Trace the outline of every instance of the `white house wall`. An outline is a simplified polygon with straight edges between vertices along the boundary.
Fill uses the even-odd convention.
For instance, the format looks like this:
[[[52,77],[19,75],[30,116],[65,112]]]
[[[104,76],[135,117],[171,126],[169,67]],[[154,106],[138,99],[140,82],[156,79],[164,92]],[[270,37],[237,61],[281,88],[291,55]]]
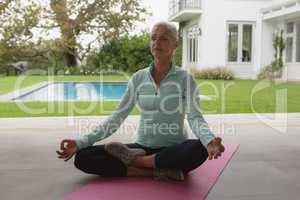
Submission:
[[[262,48],[261,55],[261,60],[259,68],[261,68],[271,63],[274,57],[274,50],[272,45],[273,41],[272,42],[273,38],[274,26],[278,26],[276,22],[267,22],[263,21],[262,24],[262,31],[261,40],[262,40],[264,44],[268,44],[269,45],[265,45],[261,44],[261,50]]]
[[[290,63],[286,65],[283,71],[283,73],[282,80],[287,81],[300,81],[300,64],[298,63]]]
[[[202,0],[202,14],[187,22],[186,23],[182,33],[183,39],[183,67],[189,68],[194,67],[202,68],[207,67],[227,67],[233,71],[238,78],[255,79],[261,68],[271,63],[274,58],[274,50],[272,45],[273,35],[274,31],[285,26],[285,18],[278,18],[270,20],[263,20],[261,9],[276,4],[288,1],[286,0]],[[249,22],[253,24],[253,37],[252,62],[247,64],[241,63],[231,64],[233,63],[227,63],[227,22]],[[187,45],[188,39],[187,30],[192,25],[198,25],[201,29],[202,33],[198,40],[198,63],[189,63],[187,60]],[[283,79],[288,80],[300,80],[300,63],[288,64],[285,69]]]
[[[236,22],[244,21],[245,22],[252,22],[256,24],[258,17],[259,10],[269,1],[260,1],[250,0],[246,1],[242,0],[202,0],[202,6],[203,12],[201,25],[202,33],[200,46],[204,47],[202,51],[201,59],[199,63],[199,67],[207,67],[226,66],[232,69],[236,73],[238,77],[243,78],[254,78],[254,62],[250,65],[248,64],[228,65],[226,59],[227,61],[227,22],[231,21]],[[258,36],[255,26],[253,26],[254,32],[253,37],[254,45],[252,60],[253,62],[257,56],[255,41]]]
[[[281,17],[277,17],[273,19],[263,20],[262,23],[263,24],[262,39],[263,43],[269,45],[262,45],[261,48],[261,56],[260,60],[261,64],[259,67],[263,67],[270,64],[274,59],[274,50],[272,44],[273,33],[277,30],[281,29],[285,30],[285,23],[289,20],[298,19],[300,18],[300,14],[298,13],[299,14],[294,14],[286,15]],[[286,52],[284,50],[283,54],[283,58],[285,65],[283,72],[282,80],[289,81],[299,81],[300,79],[300,63],[285,63],[285,54]],[[279,3],[288,2],[288,0],[274,0],[271,5],[278,5]]]

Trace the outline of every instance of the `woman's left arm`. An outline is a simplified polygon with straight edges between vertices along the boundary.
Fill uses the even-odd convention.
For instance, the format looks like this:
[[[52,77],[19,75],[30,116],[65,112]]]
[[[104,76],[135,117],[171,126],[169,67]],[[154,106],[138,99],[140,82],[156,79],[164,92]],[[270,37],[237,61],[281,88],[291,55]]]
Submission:
[[[189,125],[193,132],[200,140],[205,147],[215,138],[214,134],[211,131],[201,112],[200,107],[200,99],[196,81],[195,80],[192,75],[188,74],[187,74],[185,82],[185,90],[184,88],[185,96],[185,103],[187,118]]]
[[[221,144],[222,139],[218,137],[215,137],[213,133],[211,131],[201,112],[200,107],[200,99],[196,81],[195,80],[192,75],[188,74],[186,77],[185,84],[185,103],[188,123],[193,132],[200,140],[203,145],[207,148],[209,156],[209,159],[216,158],[221,155],[221,154],[224,150],[224,146]]]

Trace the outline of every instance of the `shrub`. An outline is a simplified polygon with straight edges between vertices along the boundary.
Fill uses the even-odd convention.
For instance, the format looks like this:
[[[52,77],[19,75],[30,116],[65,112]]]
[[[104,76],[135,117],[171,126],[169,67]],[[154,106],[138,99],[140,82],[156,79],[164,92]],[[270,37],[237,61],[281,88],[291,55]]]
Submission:
[[[261,80],[262,79],[269,79],[270,81],[274,81],[275,78],[280,78],[282,75],[282,68],[278,69],[277,64],[276,62],[272,62],[271,64],[266,66],[261,69],[257,77],[257,78]]]
[[[207,68],[199,69],[193,68],[191,69],[191,73],[193,74],[196,79],[205,79],[222,80],[232,80],[234,79],[234,75],[232,71],[224,67],[216,67],[214,68]]]
[[[284,66],[283,61],[282,54],[283,56],[283,50],[285,49],[285,45],[284,41],[283,34],[284,31],[282,29],[274,33],[273,34],[273,46],[275,54],[274,55],[274,59],[272,63],[271,64],[264,67],[261,70],[257,77],[259,78],[257,79],[269,79],[270,81],[274,81],[275,78],[280,78],[282,75],[282,70]]]

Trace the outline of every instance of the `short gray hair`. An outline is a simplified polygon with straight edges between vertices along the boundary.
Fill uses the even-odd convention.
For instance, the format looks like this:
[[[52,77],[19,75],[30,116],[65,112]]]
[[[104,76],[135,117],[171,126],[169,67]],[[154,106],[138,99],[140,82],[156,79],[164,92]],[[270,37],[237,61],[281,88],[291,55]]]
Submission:
[[[173,38],[171,39],[174,39],[177,44],[178,40],[178,32],[176,26],[169,22],[162,21],[160,22],[155,23],[153,27],[152,28],[151,32],[156,28],[160,26],[163,26],[167,28],[169,32],[171,37]]]

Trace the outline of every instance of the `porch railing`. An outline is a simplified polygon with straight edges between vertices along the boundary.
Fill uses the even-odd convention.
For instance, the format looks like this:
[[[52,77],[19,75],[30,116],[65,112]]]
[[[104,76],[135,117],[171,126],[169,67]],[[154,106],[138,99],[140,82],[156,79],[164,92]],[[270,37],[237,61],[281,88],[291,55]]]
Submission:
[[[181,11],[187,9],[201,9],[201,0],[170,0],[169,3],[169,17],[171,17],[175,15]]]

